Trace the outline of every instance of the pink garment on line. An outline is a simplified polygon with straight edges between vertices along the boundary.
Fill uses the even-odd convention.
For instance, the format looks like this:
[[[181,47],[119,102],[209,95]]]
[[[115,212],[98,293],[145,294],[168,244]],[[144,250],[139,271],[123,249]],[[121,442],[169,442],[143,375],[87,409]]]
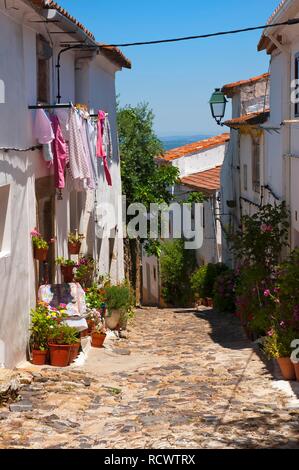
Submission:
[[[52,145],[53,149],[54,159],[54,164],[55,186],[58,189],[63,189],[65,186],[65,170],[68,157],[67,145],[63,137],[59,121],[57,116],[51,116],[51,120],[54,132],[55,139]]]
[[[110,186],[112,186],[112,180],[107,161],[107,157],[106,152],[104,148],[103,141],[104,127],[106,116],[105,112],[100,110],[98,113],[98,122],[97,127],[98,125],[97,140],[97,151],[96,153],[97,157],[102,158],[103,160],[104,170],[107,183]]]
[[[98,125],[97,144],[97,157],[105,157],[106,155],[103,144],[103,139],[104,125],[105,119],[106,117],[105,112],[100,110],[98,113],[98,120],[97,127]]]

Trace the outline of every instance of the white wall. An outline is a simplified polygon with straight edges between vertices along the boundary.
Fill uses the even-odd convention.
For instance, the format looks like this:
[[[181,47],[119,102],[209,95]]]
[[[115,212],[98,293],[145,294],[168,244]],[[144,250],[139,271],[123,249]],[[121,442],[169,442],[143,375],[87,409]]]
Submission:
[[[28,338],[30,317],[30,308],[34,306],[36,301],[35,284],[36,280],[35,265],[33,258],[30,232],[36,225],[35,180],[50,174],[52,170],[48,169],[39,151],[21,153],[12,151],[5,153],[0,150],[0,195],[6,195],[9,184],[9,196],[8,205],[3,197],[0,206],[0,271],[1,276],[0,291],[0,343],[4,341],[5,357],[0,357],[0,364],[10,368],[26,358],[26,347]],[[45,28],[41,24],[23,26],[28,17],[22,11],[23,3],[19,2],[20,10],[4,10],[3,1],[0,6],[0,80],[5,83],[6,100],[4,104],[0,103],[0,147],[10,147],[25,148],[36,144],[32,134],[33,111],[28,110],[28,106],[37,102],[36,66],[36,34]],[[90,96],[86,98],[97,107],[106,107],[109,113],[115,149],[112,166],[112,176],[114,180],[113,191],[109,190],[101,180],[99,198],[103,199],[107,194],[109,200],[114,200],[121,189],[117,148],[114,76],[116,68],[108,62],[99,64],[99,57],[90,76]],[[56,249],[58,254],[67,256],[67,236],[70,220],[69,195],[67,189],[63,193],[63,201],[56,201],[56,234],[58,238]],[[62,101],[81,101],[82,93],[76,96],[75,58],[73,51],[63,55],[61,74]],[[89,212],[93,208],[94,193],[90,191],[86,198],[87,202],[83,225],[90,227],[93,220],[93,214]],[[123,277],[122,239],[117,246],[119,257],[114,260],[114,278]],[[52,99],[55,103],[57,91],[54,65],[55,65],[58,49],[58,45],[54,49],[51,80]],[[107,260],[107,246],[102,252]],[[57,35],[58,44],[60,40]]]
[[[194,173],[204,171],[215,167],[221,165],[223,161],[226,148],[226,143],[212,148],[189,156],[185,156],[174,160],[171,162],[173,166],[178,168],[180,172],[180,178],[187,176]]]

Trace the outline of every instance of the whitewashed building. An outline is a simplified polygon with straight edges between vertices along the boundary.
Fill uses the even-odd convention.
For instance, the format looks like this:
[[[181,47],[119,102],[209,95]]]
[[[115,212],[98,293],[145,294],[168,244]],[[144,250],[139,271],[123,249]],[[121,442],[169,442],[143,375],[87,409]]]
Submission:
[[[195,250],[195,257],[198,265],[221,262],[222,258],[222,242],[220,218],[220,172],[230,138],[229,134],[225,133],[220,135],[168,151],[157,159],[157,164],[172,165],[179,169],[180,182],[172,190],[174,201],[187,201],[190,193],[197,192],[203,193],[206,197],[203,207],[203,243],[201,247]],[[142,266],[143,274],[143,305],[164,305],[161,296],[161,285],[159,263],[156,257],[148,257],[143,250]],[[170,238],[174,236],[172,224],[170,222]],[[202,230],[195,226],[194,220],[192,230]]]
[[[290,26],[265,28],[258,46],[258,51],[266,51],[270,58],[270,109],[269,126],[276,129],[275,133],[268,133],[265,137],[265,177],[271,187],[278,198],[287,202],[291,212],[290,248],[299,247],[299,183],[299,104],[294,101],[296,97],[298,102],[299,56],[299,24]],[[269,19],[268,24],[280,23],[290,19],[299,18],[299,0],[283,0]]]
[[[0,366],[11,367],[25,359],[31,308],[35,305],[37,288],[39,280],[39,264],[33,260],[30,232],[36,226],[45,238],[56,236],[57,240],[51,253],[49,263],[50,283],[60,279],[54,264],[55,256],[68,257],[67,242],[68,232],[77,229],[86,236],[82,251],[91,255],[97,260],[102,275],[109,274],[114,282],[124,279],[123,242],[121,238],[100,240],[95,235],[96,218],[95,201],[101,204],[109,202],[116,206],[121,193],[120,169],[116,123],[116,108],[115,75],[123,67],[130,68],[131,64],[117,48],[101,49],[92,34],[80,23],[54,2],[39,0],[30,1],[20,0],[9,0],[0,4],[0,272],[1,276],[0,295]],[[109,163],[113,184],[109,188],[102,172],[97,191],[70,192],[67,188],[63,190],[63,200],[58,200],[55,193],[52,170],[47,168],[39,150],[30,150],[37,142],[33,139],[32,126],[35,111],[27,107],[41,103],[55,104],[59,98],[62,103],[81,103],[95,111],[102,109],[109,115],[113,145],[113,156]],[[122,215],[119,207],[115,226],[116,233],[122,225]],[[60,79],[58,84],[58,69],[60,73]],[[60,66],[56,68],[60,56]]]
[[[227,242],[227,235],[234,232],[239,228],[242,216],[253,214],[262,203],[271,202],[273,198],[265,168],[265,141],[267,133],[272,131],[267,123],[269,116],[269,102],[270,74],[265,74],[225,85],[222,89],[226,96],[232,100],[232,118],[223,123],[231,129],[231,139],[223,162],[221,174],[221,192],[222,210],[221,215],[223,234],[223,261],[230,266],[234,263]]]

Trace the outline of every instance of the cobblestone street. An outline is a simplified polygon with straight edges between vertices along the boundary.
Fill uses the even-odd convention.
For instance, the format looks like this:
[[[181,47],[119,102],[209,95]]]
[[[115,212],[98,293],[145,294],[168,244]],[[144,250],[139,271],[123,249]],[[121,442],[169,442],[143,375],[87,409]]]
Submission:
[[[34,375],[33,383],[24,386],[21,392],[22,399],[28,404],[29,411],[10,411],[9,406],[0,407],[0,448],[237,448],[290,448],[299,447],[299,404],[291,392],[282,390],[284,383],[272,375],[252,348],[235,318],[229,315],[221,315],[209,310],[200,311],[143,309],[139,311],[129,328],[128,339],[110,342],[106,349],[92,350],[85,367],[70,367],[66,369],[31,368],[27,376]],[[297,384],[293,384],[294,395],[298,394]]]

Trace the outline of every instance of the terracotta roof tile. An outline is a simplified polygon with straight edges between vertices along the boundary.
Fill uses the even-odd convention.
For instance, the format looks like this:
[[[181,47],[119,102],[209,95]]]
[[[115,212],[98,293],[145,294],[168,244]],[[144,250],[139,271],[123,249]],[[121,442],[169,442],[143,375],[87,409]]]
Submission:
[[[68,19],[81,29],[89,38],[95,41],[95,38],[92,32],[91,32],[81,23],[67,11],[63,8],[57,3],[53,1],[45,0],[32,0],[33,4],[40,8],[52,9],[56,9],[57,11]],[[116,63],[122,67],[131,68],[131,63],[121,51],[116,47],[103,47],[106,45],[102,43],[97,43],[101,48],[102,53],[110,60]]]
[[[267,24],[271,24],[271,23],[274,18],[280,11],[283,7],[287,0],[282,0],[280,3],[269,18],[267,22]]]
[[[201,172],[195,173],[182,178],[181,183],[192,188],[206,192],[212,192],[220,189],[221,185],[220,180],[221,170],[222,166],[217,166],[217,167]]]
[[[170,150],[165,153],[158,158],[160,158],[166,161],[171,161],[181,157],[188,156],[194,154],[196,154],[201,152],[226,143],[230,140],[230,133],[225,133],[220,135],[207,139],[196,142],[180,147]]]
[[[273,51],[272,50],[276,49],[276,45],[273,44],[269,38],[265,36],[265,30],[264,30],[261,37],[257,47],[258,51],[263,51],[261,50],[267,49],[267,53],[269,54]],[[267,25],[268,25],[272,24],[274,19],[275,19],[276,15],[278,15],[284,6],[287,2],[287,0],[282,0],[272,14],[268,19],[267,21]]]
[[[270,113],[269,110],[267,110],[263,112],[257,112],[244,115],[224,122],[224,125],[229,126],[227,127],[237,128],[241,127],[243,125],[254,125],[261,124],[267,121],[268,118]]]
[[[264,74],[250,78],[246,80],[243,80],[224,85],[222,89],[222,92],[226,94],[231,92],[235,89],[252,84],[268,79],[271,75],[268,73],[264,73]]]

